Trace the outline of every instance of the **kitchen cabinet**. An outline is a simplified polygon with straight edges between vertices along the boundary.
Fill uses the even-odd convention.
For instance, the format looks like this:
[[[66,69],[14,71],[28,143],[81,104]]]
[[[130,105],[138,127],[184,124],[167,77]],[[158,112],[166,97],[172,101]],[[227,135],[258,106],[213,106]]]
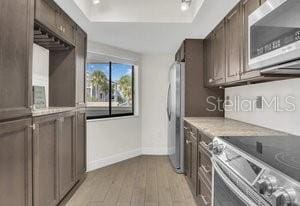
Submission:
[[[45,116],[35,117],[33,121],[34,128],[33,137],[33,147],[34,155],[33,159],[34,177],[33,185],[34,193],[34,206],[53,206],[58,204],[71,189],[75,183],[75,145],[76,123],[76,112],[65,112],[67,113],[56,114]]]
[[[35,20],[38,20],[39,22],[40,23],[47,27],[50,30],[54,30],[56,33],[58,28],[57,26],[57,22],[56,20],[58,12],[59,12],[58,9],[55,4],[52,0],[35,0]]]
[[[75,34],[76,24],[56,5],[54,1],[50,0],[35,0],[35,20],[40,24],[47,28],[48,30],[57,34],[70,44],[73,45],[75,44]]]
[[[32,138],[31,119],[22,119],[3,123],[0,123],[0,183],[0,199],[1,205],[14,206],[32,206],[32,170],[31,172],[32,164]]]
[[[76,29],[75,23],[62,11],[60,11],[56,13],[56,24],[58,31],[59,35],[60,35],[66,40],[72,44],[76,43],[75,42],[75,27]]]
[[[221,84],[225,83],[225,74],[226,64],[226,60],[225,37],[225,24],[223,20],[216,28],[214,31],[213,40],[213,61],[214,65],[213,68],[214,80],[214,84],[218,85]]]
[[[52,206],[56,205],[59,201],[59,186],[58,181],[59,175],[59,165],[58,163],[59,159],[58,154],[59,146],[59,132],[60,128],[59,124],[59,119],[57,115],[50,115],[52,116],[39,117],[34,119],[34,123],[35,127],[33,134],[33,143],[34,158],[33,162],[34,174],[34,181],[33,188],[34,196],[34,206]]]
[[[78,180],[83,176],[86,171],[86,116],[85,109],[82,109],[77,111],[77,116],[76,123],[77,127],[76,130],[75,151],[76,151],[75,154],[76,159],[75,166],[76,180]]]
[[[240,73],[242,66],[242,57],[243,53],[242,46],[242,21],[240,9],[240,5],[237,5],[228,15],[225,19],[226,27],[226,82],[232,82],[236,81],[240,79]]]
[[[0,95],[0,120],[2,120],[23,117],[30,114],[31,98],[31,63],[33,43],[32,34],[33,36],[33,16],[31,15],[33,10],[33,0],[20,0],[16,1],[8,0],[1,0],[0,15]]]
[[[185,174],[192,191],[193,194],[196,195],[197,186],[198,166],[198,153],[197,146],[198,148],[197,139],[197,130],[187,125],[185,127]]]
[[[87,37],[86,33],[80,28],[78,27],[76,31],[76,46],[75,50],[76,56],[76,105],[79,106],[84,106],[85,104],[85,77],[86,65]]]
[[[243,22],[243,37],[242,41],[243,49],[243,65],[241,73],[241,79],[249,79],[253,78],[258,77],[260,76],[260,72],[256,70],[252,71],[250,70],[248,65],[249,61],[249,56],[248,58],[249,53],[248,40],[249,40],[248,35],[248,16],[257,9],[260,5],[260,0],[244,0],[241,4],[241,10]]]
[[[208,87],[213,85],[214,83],[214,66],[213,59],[214,61],[213,54],[213,43],[212,45],[213,39],[213,34],[210,34],[204,41],[204,78],[205,86],[207,86]]]
[[[68,113],[64,113],[59,119],[60,126],[59,137],[59,151],[58,158],[59,164],[59,196],[61,200],[69,191],[73,187],[75,183],[75,146],[76,124],[76,112],[70,112]]]

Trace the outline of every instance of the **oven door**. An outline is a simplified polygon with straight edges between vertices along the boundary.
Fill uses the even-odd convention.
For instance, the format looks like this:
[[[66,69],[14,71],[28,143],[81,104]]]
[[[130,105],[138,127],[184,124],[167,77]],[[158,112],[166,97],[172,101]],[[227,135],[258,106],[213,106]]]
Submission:
[[[257,204],[255,203],[239,189],[223,171],[214,158],[212,158],[213,168],[213,206],[257,206]]]

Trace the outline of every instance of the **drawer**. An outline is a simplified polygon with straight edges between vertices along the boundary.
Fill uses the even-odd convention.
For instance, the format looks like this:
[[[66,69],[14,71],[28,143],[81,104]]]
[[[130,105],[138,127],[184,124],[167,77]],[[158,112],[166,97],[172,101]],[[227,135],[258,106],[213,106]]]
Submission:
[[[210,159],[211,157],[209,152],[204,148],[203,148],[200,144],[198,148],[199,152],[199,170],[201,170],[208,182],[211,184],[212,180],[212,163]]]
[[[200,205],[205,206],[211,206],[212,198],[211,191],[211,187],[206,181],[204,177],[203,179],[203,173],[202,175],[200,171],[198,174],[198,190],[197,201],[200,202]]]

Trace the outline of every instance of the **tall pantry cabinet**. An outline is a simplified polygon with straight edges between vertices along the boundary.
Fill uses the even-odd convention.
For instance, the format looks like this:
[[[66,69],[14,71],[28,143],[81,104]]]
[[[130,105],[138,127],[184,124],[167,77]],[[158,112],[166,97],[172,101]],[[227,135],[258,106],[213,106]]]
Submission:
[[[85,103],[85,77],[87,45],[87,35],[53,0],[0,0],[0,7],[0,183],[0,204],[14,206],[55,206],[65,201],[66,197],[85,177],[86,165],[86,126]],[[49,50],[49,104],[51,108],[46,108],[42,110],[35,109],[33,103],[32,80],[32,68],[33,42]],[[64,81],[67,77],[69,81]]]

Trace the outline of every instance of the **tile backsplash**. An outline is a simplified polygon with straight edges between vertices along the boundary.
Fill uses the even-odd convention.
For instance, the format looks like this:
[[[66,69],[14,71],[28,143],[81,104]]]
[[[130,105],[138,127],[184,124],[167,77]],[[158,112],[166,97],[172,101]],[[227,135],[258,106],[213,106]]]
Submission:
[[[231,101],[226,103],[225,117],[261,126],[297,135],[300,135],[300,78],[278,81],[257,84],[226,88],[225,93],[226,101]]]

